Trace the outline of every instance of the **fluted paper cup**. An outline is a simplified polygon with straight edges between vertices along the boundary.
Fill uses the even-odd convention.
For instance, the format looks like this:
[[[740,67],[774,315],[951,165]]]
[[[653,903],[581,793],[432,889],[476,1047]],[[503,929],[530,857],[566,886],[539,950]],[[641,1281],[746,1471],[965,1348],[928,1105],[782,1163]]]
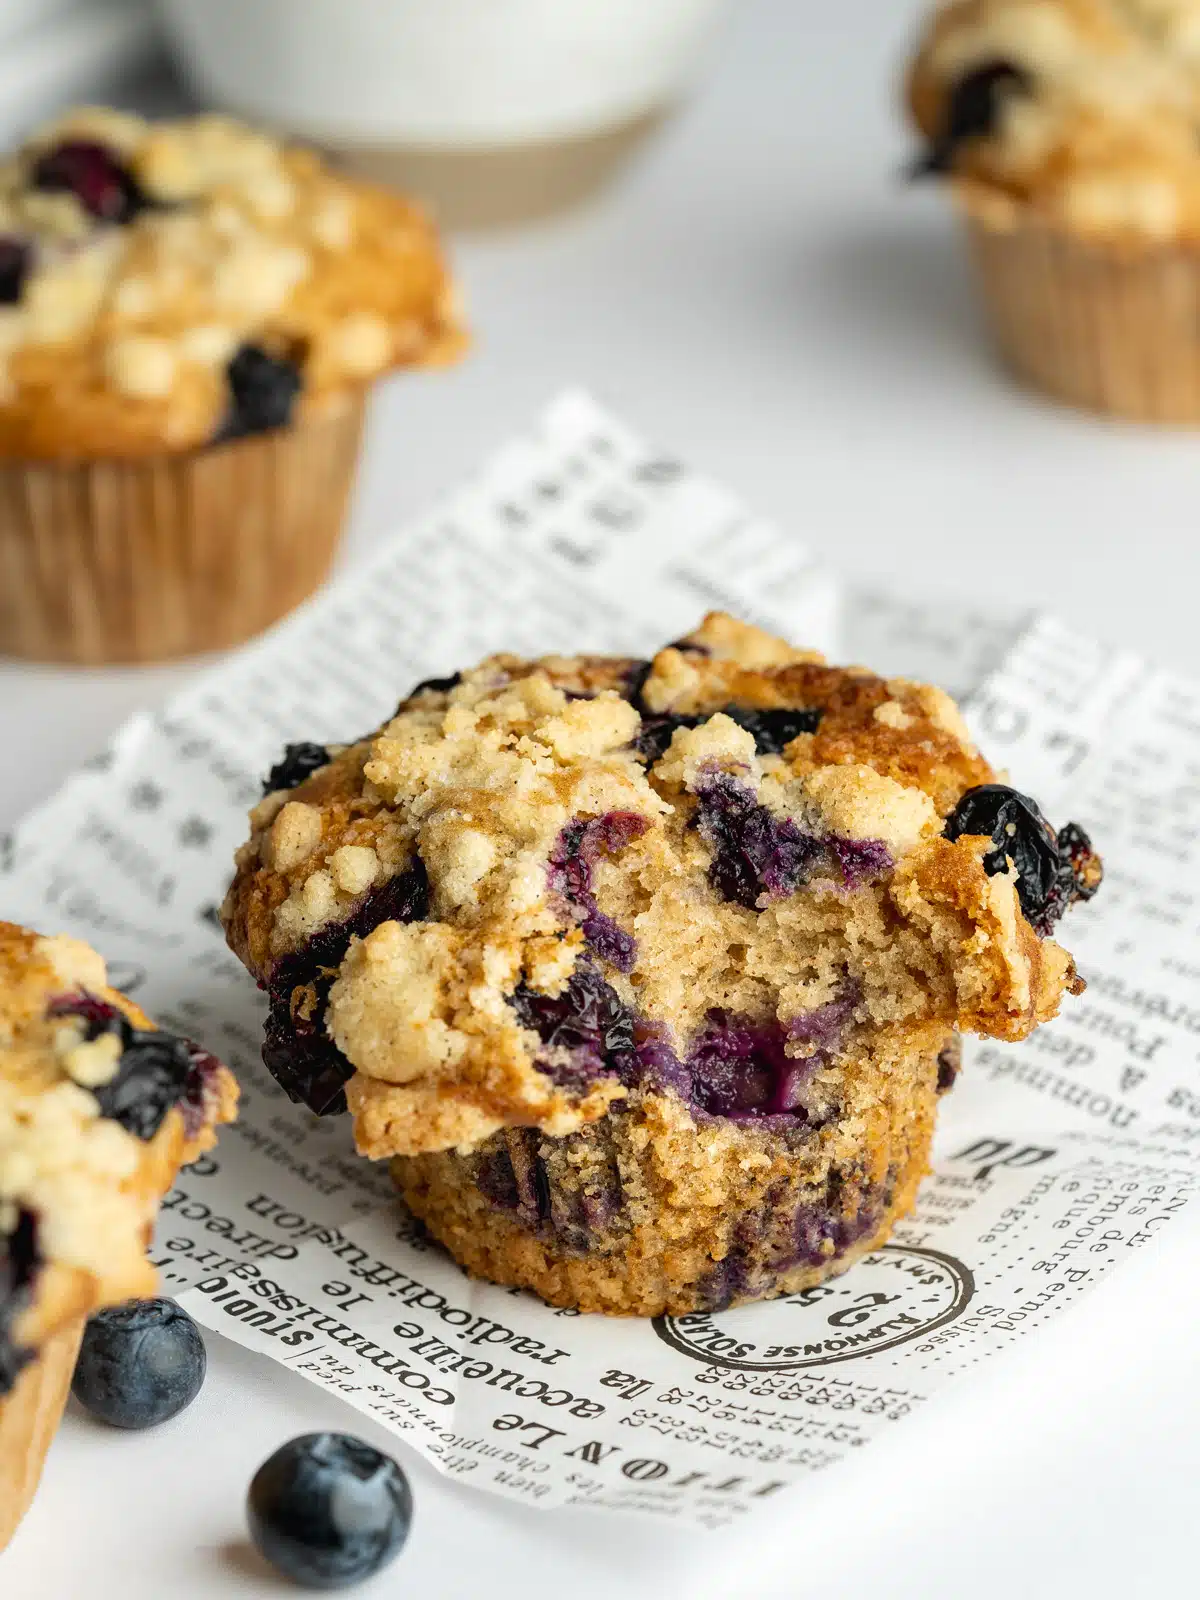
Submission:
[[[39,1357],[24,1370],[10,1394],[0,1401],[0,1553],[6,1548],[36,1493],[45,1460],[67,1401],[76,1360],[86,1321],[81,1316],[68,1324],[42,1347]]]
[[[157,661],[231,647],[263,631],[310,595],[328,573],[344,523],[357,466],[366,395],[354,397],[319,419],[193,452],[136,460],[97,460],[74,463],[0,461],[0,653],[34,660],[92,665]]]

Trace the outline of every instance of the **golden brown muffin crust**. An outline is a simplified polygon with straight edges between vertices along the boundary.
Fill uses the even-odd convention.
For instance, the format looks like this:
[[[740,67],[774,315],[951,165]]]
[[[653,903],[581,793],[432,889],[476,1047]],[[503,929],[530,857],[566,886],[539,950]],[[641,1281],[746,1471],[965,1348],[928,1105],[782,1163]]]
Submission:
[[[464,345],[458,305],[432,225],[420,208],[388,190],[333,173],[314,153],[279,142],[223,116],[208,115],[154,124],[126,113],[87,108],[67,113],[34,134],[0,170],[0,274],[10,264],[0,309],[0,455],[18,459],[136,457],[197,448],[217,439],[230,417],[230,361],[248,346],[295,364],[304,383],[293,413],[297,421],[326,414],[390,369],[448,362]],[[138,195],[114,221],[95,214],[95,207],[119,208],[122,182]],[[116,163],[117,176],[105,180],[102,159]]]

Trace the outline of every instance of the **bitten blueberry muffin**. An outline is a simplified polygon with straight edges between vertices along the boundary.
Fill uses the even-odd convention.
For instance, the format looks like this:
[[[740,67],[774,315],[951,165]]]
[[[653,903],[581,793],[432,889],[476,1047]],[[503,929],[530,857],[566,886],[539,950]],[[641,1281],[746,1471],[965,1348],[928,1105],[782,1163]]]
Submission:
[[[364,1155],[397,1158],[396,1176],[408,1202],[465,1265],[501,1282],[528,1285],[556,1304],[647,1314],[725,1304],[811,1283],[884,1237],[924,1173],[937,1095],[954,1080],[958,1029],[1020,1040],[1082,986],[1069,956],[1049,935],[1064,911],[1099,885],[1100,865],[1079,828],[1053,832],[1031,800],[998,783],[940,690],[834,666],[719,613],[652,660],[493,657],[472,671],[418,686],[378,734],[341,750],[294,745],[269,778],[223,912],[231,945],[270,995],[264,1060],[290,1094],[321,1114],[349,1106]]]
[[[17,587],[0,600],[0,646],[24,654],[86,653],[86,659],[164,654],[234,642],[302,599],[328,565],[357,454],[363,399],[370,384],[393,368],[444,364],[464,345],[455,295],[431,223],[419,208],[390,191],[333,173],[316,155],[214,114],[155,124],[124,112],[92,108],[70,112],[38,131],[0,168],[0,465],[0,564],[14,572]],[[79,596],[92,546],[101,545],[109,575],[132,530],[145,540],[119,590]],[[45,545],[79,499],[104,501],[75,531],[74,561],[54,562]],[[30,472],[43,500],[53,494],[53,527],[27,527]],[[106,625],[80,640],[80,628],[99,607]],[[146,473],[157,473],[167,487],[146,489]],[[140,499],[159,502],[154,523]],[[239,452],[214,448],[251,439]]]
[[[86,945],[66,937],[42,937],[0,921],[0,1549],[6,1543],[31,1498],[65,1399],[84,1320],[99,1308],[155,1292],[156,1276],[145,1255],[158,1203],[180,1167],[213,1145],[215,1126],[233,1118],[238,1093],[227,1069],[191,1043],[155,1029],[137,1007],[107,985],[104,961]]]
[[[957,0],[934,13],[908,79],[910,108],[925,145],[916,174],[949,176],[964,213],[1001,349],[1020,373],[1048,392],[1091,408],[1154,420],[1200,420],[1200,335],[1195,332],[1200,280],[1193,249],[1200,239],[1200,0]]]

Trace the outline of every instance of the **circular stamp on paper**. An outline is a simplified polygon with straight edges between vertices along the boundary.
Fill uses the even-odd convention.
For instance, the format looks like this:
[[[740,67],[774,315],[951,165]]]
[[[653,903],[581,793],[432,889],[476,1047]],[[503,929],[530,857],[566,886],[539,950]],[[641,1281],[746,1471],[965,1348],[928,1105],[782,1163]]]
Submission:
[[[959,1260],[936,1250],[889,1244],[865,1257],[847,1275],[791,1295],[726,1311],[655,1318],[654,1332],[671,1348],[702,1364],[751,1371],[789,1371],[860,1359],[919,1339],[963,1314],[975,1292],[972,1272]]]

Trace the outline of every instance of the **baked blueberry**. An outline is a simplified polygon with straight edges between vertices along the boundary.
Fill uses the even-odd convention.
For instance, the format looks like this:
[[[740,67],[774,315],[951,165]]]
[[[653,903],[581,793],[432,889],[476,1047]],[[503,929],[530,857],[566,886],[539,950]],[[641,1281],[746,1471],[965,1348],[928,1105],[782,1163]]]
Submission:
[[[122,1047],[116,1074],[107,1082],[92,1088],[103,1116],[114,1121],[145,1142],[154,1137],[171,1108],[179,1103],[188,1089],[193,1069],[193,1048],[188,1041],[161,1030],[136,1029],[120,1011],[89,994],[59,998],[49,1007],[51,1016],[77,1016],[85,1022],[85,1038],[90,1042],[108,1033],[118,1033]]]
[[[300,1586],[323,1590],[344,1588],[374,1576],[395,1558],[407,1540],[412,1520],[412,1495],[406,1476],[396,1461],[356,1437],[334,1433],[315,1433],[295,1438],[275,1452],[257,1471],[249,1489],[247,1512],[250,1534],[258,1550],[274,1568]]]
[[[1057,835],[1033,799],[1003,784],[986,784],[966,791],[945,824],[945,836],[952,841],[965,835],[991,837],[995,848],[982,858],[985,871],[991,876],[1006,872],[1010,858],[1017,875],[1017,891],[1022,909],[1037,933],[1048,934],[1074,902],[1090,899],[1102,881],[1102,867],[1086,833],[1074,823],[1068,823]]]
[[[413,687],[408,697],[413,698],[425,691],[448,693],[459,685],[462,680],[461,674],[457,672],[443,677],[432,677],[421,681]]]
[[[798,735],[815,733],[820,725],[821,713],[819,709],[803,708],[779,708],[765,709],[745,708],[732,705],[725,708],[725,714],[754,735],[757,753],[762,754],[779,755]]]
[[[330,990],[338,967],[354,938],[362,938],[382,923],[394,920],[407,923],[425,919],[429,909],[429,884],[423,861],[418,857],[408,869],[367,894],[350,919],[327,927],[298,951],[278,961],[267,984],[270,1002],[262,1053],[264,1063],[293,1101],[306,1104],[318,1116],[343,1114],[347,1107],[344,1086],[355,1070],[328,1035],[325,1024]]]
[[[995,132],[1004,106],[1013,97],[1031,92],[1033,79],[1027,70],[1006,60],[997,59],[982,64],[960,78],[949,94],[944,110],[942,128],[914,168],[914,176],[941,175],[949,170],[960,148],[970,140],[987,136]]]
[[[72,1394],[93,1416],[113,1426],[129,1430],[143,1430],[166,1422],[188,1407],[202,1388],[206,1372],[206,1351],[200,1332],[191,1317],[170,1299],[133,1301],[98,1313],[87,1323],[72,1383]]]
[[[580,1087],[608,1074],[629,1082],[639,1071],[635,1050],[635,1026],[632,1014],[593,964],[580,960],[563,990],[556,995],[536,993],[521,983],[510,998],[522,1026],[530,1029],[560,1058],[542,1068],[557,1082]]]
[[[410,1208],[468,1270],[575,1309],[654,1316],[810,1288],[880,1242],[911,1205],[927,1163],[937,1098],[954,1068],[938,1055],[960,1027],[1007,1040],[1024,1038],[1083,986],[1068,952],[1030,927],[1012,875],[987,876],[996,808],[981,838],[944,839],[947,814],[996,779],[948,698],[934,687],[828,665],[812,654],[717,614],[649,664],[623,656],[492,657],[465,672],[453,692],[421,692],[301,794],[316,815],[299,819],[271,795],[255,809],[224,918],[232,948],[273,995],[267,1059],[280,1082],[314,1106],[330,1085],[352,1115],[359,1152],[392,1165]],[[1045,835],[1055,875],[1041,902],[1090,890],[1092,867],[1083,837]],[[419,902],[388,910],[365,895],[417,843],[426,871]],[[297,862],[292,854],[298,821],[320,844]]]
[[[227,374],[230,396],[230,408],[220,433],[220,440],[227,441],[284,427],[290,422],[295,402],[302,387],[301,373],[295,362],[284,356],[274,356],[260,346],[248,343],[241,346],[229,363]]]
[[[563,829],[547,866],[550,889],[579,917],[582,933],[593,953],[622,972],[629,972],[635,963],[636,945],[633,937],[599,909],[592,886],[592,869],[600,858],[617,854],[646,831],[648,821],[638,814],[613,812],[594,819],[576,818]]]
[[[32,253],[28,243],[10,236],[0,237],[0,304],[11,305],[19,303],[32,261]]]
[[[757,754],[778,756],[798,735],[815,733],[820,725],[822,713],[818,708],[784,708],[756,709],[731,704],[722,708],[722,713],[754,735]],[[653,765],[666,751],[677,728],[696,728],[708,718],[699,716],[657,715],[646,713],[635,744],[639,752]]]
[[[147,198],[134,176],[113,152],[98,142],[71,138],[43,153],[32,166],[31,185],[40,191],[70,193],[90,215],[101,221],[116,224],[127,224],[149,205]]]
[[[282,759],[273,766],[263,784],[264,794],[295,788],[330,761],[329,752],[325,746],[308,741],[287,744]]]
[[[723,898],[755,910],[761,897],[788,894],[799,885],[824,852],[816,839],[802,832],[790,818],[777,818],[767,807],[758,803],[752,790],[727,775],[716,773],[699,790],[697,822],[701,834],[714,851],[709,873],[710,882]]]
[[[17,1346],[13,1338],[13,1325],[28,1303],[40,1261],[37,1245],[37,1227],[35,1215],[26,1208],[17,1212],[15,1227],[7,1236],[0,1236],[0,1397],[11,1389],[21,1371],[31,1358],[31,1353]]]

